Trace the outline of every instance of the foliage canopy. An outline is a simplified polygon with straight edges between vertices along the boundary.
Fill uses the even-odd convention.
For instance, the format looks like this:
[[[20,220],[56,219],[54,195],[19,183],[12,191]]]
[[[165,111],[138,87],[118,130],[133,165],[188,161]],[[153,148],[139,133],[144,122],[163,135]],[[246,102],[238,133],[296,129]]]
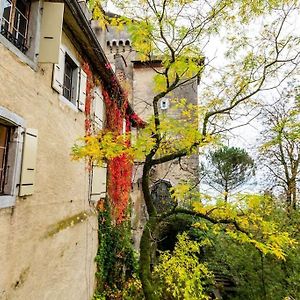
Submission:
[[[240,148],[234,147],[229,147],[225,146],[221,148],[214,151],[210,151],[207,157],[207,164],[203,163],[204,180],[207,183],[218,191],[224,194],[224,200],[227,201],[229,193],[239,187],[243,184],[253,175],[254,169],[254,161],[245,150]]]

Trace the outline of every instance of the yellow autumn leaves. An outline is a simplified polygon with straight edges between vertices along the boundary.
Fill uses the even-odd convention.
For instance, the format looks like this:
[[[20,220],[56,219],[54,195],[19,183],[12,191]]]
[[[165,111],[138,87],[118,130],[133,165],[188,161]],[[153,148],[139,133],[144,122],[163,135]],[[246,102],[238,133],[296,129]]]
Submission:
[[[193,204],[195,211],[212,219],[216,222],[211,228],[206,227],[207,230],[212,229],[214,234],[217,235],[225,232],[229,237],[238,242],[252,245],[264,255],[270,254],[275,256],[279,259],[285,260],[285,252],[289,247],[293,247],[297,242],[291,236],[289,232],[282,230],[279,224],[274,218],[274,205],[270,201],[265,195],[249,195],[240,195],[231,203],[226,203],[222,200],[209,204],[208,203],[204,204],[200,201],[195,201]],[[203,231],[203,224],[199,222],[194,225],[196,227],[200,227]],[[226,219],[226,226],[222,223]]]
[[[218,138],[207,135],[204,139],[198,129],[198,118],[201,113],[201,109],[198,105],[187,104],[185,99],[171,99],[170,117],[163,113],[160,118],[160,124],[157,130],[155,126],[154,116],[149,119],[144,129],[139,129],[137,135],[128,133],[119,135],[106,130],[103,130],[94,135],[81,138],[77,141],[72,150],[73,159],[77,159],[88,158],[96,164],[101,164],[124,153],[136,161],[142,161],[154,146],[156,141],[154,137],[155,132],[159,134],[160,138],[159,146],[155,158],[159,158],[165,155],[171,154],[175,152],[185,150],[189,155],[198,152],[198,147],[193,147],[196,144],[201,147],[213,142]]]

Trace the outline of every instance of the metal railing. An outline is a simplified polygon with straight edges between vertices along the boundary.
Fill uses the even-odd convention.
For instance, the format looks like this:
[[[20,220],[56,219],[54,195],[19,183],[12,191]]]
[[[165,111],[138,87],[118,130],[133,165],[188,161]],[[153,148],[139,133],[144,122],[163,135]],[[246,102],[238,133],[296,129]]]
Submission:
[[[10,15],[10,19],[8,20],[3,17],[2,19],[1,30],[1,34],[4,36],[20,50],[24,53],[28,50],[27,43],[28,18],[18,9],[15,7],[11,7],[13,10]]]

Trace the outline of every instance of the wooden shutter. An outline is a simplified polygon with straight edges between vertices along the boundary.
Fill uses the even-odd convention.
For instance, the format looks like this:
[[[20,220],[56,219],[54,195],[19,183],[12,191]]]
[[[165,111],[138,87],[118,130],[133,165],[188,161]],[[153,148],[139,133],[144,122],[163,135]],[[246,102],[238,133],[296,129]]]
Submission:
[[[37,145],[38,131],[35,129],[31,129],[27,128],[25,132],[24,139],[23,154],[22,161],[21,174],[19,196],[29,195],[33,194],[34,189],[35,177],[36,167],[37,149]]]
[[[126,134],[126,120],[124,117],[122,127],[122,133],[125,134]]]
[[[65,57],[65,51],[63,47],[60,47],[59,52],[59,60],[58,64],[54,64],[53,72],[53,76],[52,87],[60,94],[64,93],[63,92],[64,73]]]
[[[103,128],[104,114],[104,103],[101,91],[99,87],[97,87],[94,92],[94,100],[93,104],[94,112],[94,120],[98,128],[101,129]]]
[[[93,166],[91,184],[91,191],[90,200],[96,202],[105,197],[106,195],[106,179],[107,169],[108,168],[104,167]]]
[[[2,21],[4,9],[4,2],[2,2],[4,1],[0,2],[0,24],[2,24]]]
[[[39,57],[39,62],[43,63],[54,63],[59,64],[59,56],[61,40],[63,20],[64,4],[62,3],[44,2],[41,29],[41,35]]]
[[[87,75],[81,68],[80,73],[80,82],[79,87],[78,104],[78,109],[82,111],[86,110],[85,109],[86,94],[87,84]]]

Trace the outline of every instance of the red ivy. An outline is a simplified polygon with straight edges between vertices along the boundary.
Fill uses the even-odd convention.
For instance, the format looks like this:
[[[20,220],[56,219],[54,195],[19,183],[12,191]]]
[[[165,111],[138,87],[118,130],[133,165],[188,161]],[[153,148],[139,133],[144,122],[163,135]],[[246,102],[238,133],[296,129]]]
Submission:
[[[113,207],[113,213],[117,223],[121,223],[124,219],[126,209],[128,204],[129,196],[131,189],[131,185],[132,165],[131,161],[127,155],[123,154],[121,156],[111,159],[108,163],[108,194]],[[122,107],[120,109],[116,100],[112,99],[106,90],[103,90],[103,94],[104,100],[106,107],[106,113],[107,129],[114,132],[118,134],[122,134],[123,126],[123,120],[126,119],[126,131],[129,132],[130,130],[130,122],[128,116],[126,116],[126,112],[128,104],[128,101],[123,101]]]
[[[126,208],[127,208],[131,187],[132,165],[131,160],[124,154],[113,159],[108,162],[108,184],[107,188],[109,197],[112,204],[113,214],[118,224],[124,220]],[[143,121],[134,113],[130,114],[126,114],[128,106],[127,95],[123,94],[123,98],[121,109],[118,105],[116,99],[112,99],[106,90],[103,88],[103,95],[106,108],[106,128],[110,131],[112,131],[118,134],[122,134],[123,128],[123,120],[126,119],[126,132],[130,132],[132,123],[139,127],[143,127],[144,125]],[[83,69],[87,76],[85,111],[85,135],[88,136],[92,134],[91,109],[93,98],[93,90],[95,86],[93,75],[88,63],[84,62],[83,65]],[[116,77],[112,78],[112,85],[117,86]],[[105,68],[109,69],[111,65],[107,64]],[[91,167],[90,162],[88,167]]]
[[[122,155],[113,159],[109,161],[108,166],[108,172],[109,176],[108,185],[108,192],[111,201],[113,205],[113,213],[115,217],[118,224],[124,220],[125,214],[126,209],[128,204],[129,196],[131,189],[131,185],[132,165],[130,161],[126,155],[122,153]]]
[[[113,214],[117,224],[121,223],[124,219],[131,189],[132,161],[127,155],[123,154],[113,159],[108,162],[108,193],[112,206]],[[113,131],[117,134],[122,134],[123,128],[123,121],[125,118],[126,124],[126,132],[130,132],[131,128],[131,124],[139,128],[143,128],[145,126],[145,122],[141,119],[133,112],[128,114],[128,100],[127,95],[123,90],[122,98],[123,96],[121,107],[119,107],[117,99],[112,98],[107,91],[103,87],[102,91],[106,108],[106,127],[109,131]],[[84,62],[83,65],[83,69],[87,76],[86,98],[85,107],[85,135],[88,136],[92,134],[91,109],[92,102],[94,97],[92,92],[95,86],[95,84],[92,72],[88,63]],[[118,85],[116,75],[111,79],[112,87],[118,89]],[[108,63],[105,68],[109,69],[112,67]],[[91,167],[90,162],[88,167]]]
[[[85,62],[83,65],[83,70],[87,75],[86,97],[85,106],[85,132],[86,136],[92,135],[91,134],[91,107],[93,99],[93,96],[92,91],[95,85],[94,83],[93,76],[89,64]]]
[[[136,113],[132,113],[128,116],[130,123],[132,123],[138,128],[144,128],[146,124]]]

